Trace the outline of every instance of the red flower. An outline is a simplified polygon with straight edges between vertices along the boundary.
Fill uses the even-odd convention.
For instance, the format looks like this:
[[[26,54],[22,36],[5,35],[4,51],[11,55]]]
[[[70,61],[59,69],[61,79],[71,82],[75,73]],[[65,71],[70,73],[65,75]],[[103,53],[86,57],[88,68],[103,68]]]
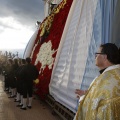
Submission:
[[[59,13],[55,14],[55,15],[50,28],[49,33],[45,39],[44,38],[43,43],[47,42],[50,40],[51,40],[52,44],[52,50],[54,49],[56,52],[51,56],[55,59],[57,53],[56,49],[57,51],[60,42],[64,27],[66,22],[67,16],[69,12],[69,10],[73,0],[67,0],[67,2],[64,7],[59,10]],[[38,79],[39,79],[39,83],[36,85],[35,86],[37,90],[36,93],[43,99],[45,98],[46,94],[50,93],[49,92],[49,85],[51,77],[52,69],[49,69],[48,65],[46,65],[46,66],[40,73]],[[35,42],[36,46],[37,45],[34,51],[32,59],[32,62],[35,63],[36,58],[42,44],[42,43],[38,43],[38,42],[40,39],[40,32]],[[37,65],[36,65],[39,70],[41,70],[41,63],[39,62],[38,61]],[[62,4],[65,3],[66,0],[64,0],[60,3]],[[47,17],[44,21],[48,18],[49,17]],[[53,63],[52,67],[53,69],[53,65],[54,65]],[[57,6],[60,7],[60,5]]]

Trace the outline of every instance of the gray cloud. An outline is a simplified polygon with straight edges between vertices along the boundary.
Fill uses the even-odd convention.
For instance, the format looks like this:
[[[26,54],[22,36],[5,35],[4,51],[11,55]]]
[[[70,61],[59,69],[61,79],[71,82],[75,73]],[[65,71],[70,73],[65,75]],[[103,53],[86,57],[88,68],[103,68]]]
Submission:
[[[6,28],[14,29],[18,30],[20,29],[17,29],[14,27],[0,22],[0,26],[4,29],[3,30]]]
[[[0,0],[0,17],[8,17],[12,16],[15,20],[22,24],[26,26],[31,27],[32,30],[35,26],[36,21],[42,21],[44,17],[44,2],[41,0]],[[0,23],[1,25],[3,24],[1,23]],[[7,28],[7,25],[6,26]]]

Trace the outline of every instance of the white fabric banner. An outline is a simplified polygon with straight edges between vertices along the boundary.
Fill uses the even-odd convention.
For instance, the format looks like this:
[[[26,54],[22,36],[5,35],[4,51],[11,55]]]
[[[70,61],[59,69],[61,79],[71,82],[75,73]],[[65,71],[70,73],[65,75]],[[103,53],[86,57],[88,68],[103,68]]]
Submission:
[[[30,57],[30,55],[32,51],[34,44],[36,38],[38,34],[39,28],[34,32],[34,33],[30,39],[25,49],[23,57],[24,59],[28,57]]]
[[[77,100],[75,93],[75,89],[80,89],[84,77],[86,66],[88,59],[90,46],[93,35],[93,25],[96,9],[97,4],[97,0],[75,0],[77,1],[73,1],[72,8],[70,11],[68,18],[69,20],[66,21],[70,24],[67,24],[66,22],[65,30],[64,30],[66,34],[63,33],[64,36],[63,36],[61,41],[59,50],[57,56],[57,60],[56,60],[51,79],[51,82],[49,87],[50,91],[50,93],[56,100],[57,101],[61,103],[74,112],[76,112]],[[90,83],[92,80],[88,83],[90,84]]]

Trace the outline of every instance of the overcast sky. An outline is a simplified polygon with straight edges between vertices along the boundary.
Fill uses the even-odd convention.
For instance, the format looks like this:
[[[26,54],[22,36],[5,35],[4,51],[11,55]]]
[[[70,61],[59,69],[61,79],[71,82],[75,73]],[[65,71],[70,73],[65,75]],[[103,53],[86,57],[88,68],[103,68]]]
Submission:
[[[42,0],[0,0],[0,49],[23,49],[25,48],[27,43],[34,32],[36,28],[35,24],[37,20],[38,21],[43,21],[44,17],[44,1]]]

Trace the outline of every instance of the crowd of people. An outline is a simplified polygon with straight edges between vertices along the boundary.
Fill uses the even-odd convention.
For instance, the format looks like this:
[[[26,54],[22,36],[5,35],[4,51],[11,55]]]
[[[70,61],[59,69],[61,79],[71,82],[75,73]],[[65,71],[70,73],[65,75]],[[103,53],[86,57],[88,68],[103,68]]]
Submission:
[[[0,69],[1,67],[1,72],[4,76],[4,91],[5,91],[11,95],[7,98],[14,98],[14,102],[18,102],[18,105],[15,107],[20,107],[20,109],[25,110],[28,108],[31,109],[32,107],[33,91],[33,81],[37,78],[39,73],[37,69],[34,65],[31,64],[31,59],[29,58],[23,59],[13,58],[15,59],[10,58],[2,57],[7,59],[1,59],[1,64]],[[28,105],[27,102],[27,98],[28,100]]]
[[[98,50],[99,51],[95,53],[95,63],[96,65],[99,69],[100,75],[95,78],[88,89],[89,90],[84,90],[76,89],[75,93],[80,99],[80,101],[78,109],[76,114],[74,118],[74,120],[120,120],[120,49],[114,44],[111,43],[101,44]],[[32,105],[33,84],[33,80],[35,80],[39,74],[38,71],[35,66],[31,64],[31,59],[29,58],[25,58],[27,59],[17,59],[11,60],[13,59],[8,59],[6,63],[3,63],[2,70],[5,77],[5,91],[8,91],[10,94],[9,98],[15,98],[15,102],[19,102],[20,103],[16,106],[21,108],[22,110],[26,110],[27,108],[31,109]],[[27,102],[27,97],[28,99],[28,105]]]

